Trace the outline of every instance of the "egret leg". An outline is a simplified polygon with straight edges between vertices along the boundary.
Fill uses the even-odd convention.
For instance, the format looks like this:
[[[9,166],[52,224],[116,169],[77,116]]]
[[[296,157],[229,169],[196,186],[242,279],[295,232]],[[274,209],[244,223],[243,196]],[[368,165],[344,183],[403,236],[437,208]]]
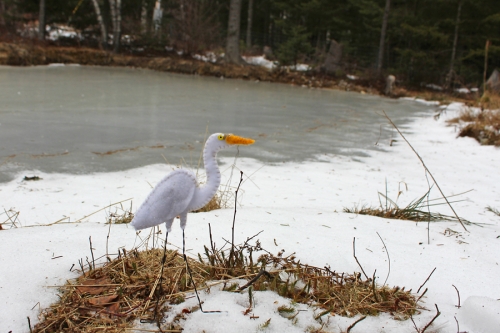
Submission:
[[[219,313],[222,311],[205,311],[203,310],[201,301],[193,278],[192,275],[188,262],[185,252],[185,240],[184,229],[183,232],[183,256],[186,266],[187,270],[194,288],[195,292],[197,298],[199,303],[200,311],[204,313]]]

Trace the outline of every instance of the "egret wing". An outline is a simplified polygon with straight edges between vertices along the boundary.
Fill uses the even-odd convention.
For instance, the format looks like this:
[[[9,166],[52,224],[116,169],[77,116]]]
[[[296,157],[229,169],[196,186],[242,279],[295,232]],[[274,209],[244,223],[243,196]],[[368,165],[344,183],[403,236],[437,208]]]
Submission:
[[[137,211],[131,224],[136,230],[152,227],[162,223],[171,221],[177,216],[187,211],[194,194],[197,187],[196,176],[191,172],[180,169],[171,173],[162,180],[152,191],[144,202]]]

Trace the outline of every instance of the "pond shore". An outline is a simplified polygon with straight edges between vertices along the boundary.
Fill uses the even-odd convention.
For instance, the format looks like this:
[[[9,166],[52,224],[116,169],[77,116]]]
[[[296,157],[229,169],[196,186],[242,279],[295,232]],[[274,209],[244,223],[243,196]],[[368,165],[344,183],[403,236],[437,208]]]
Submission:
[[[366,79],[350,80],[336,77],[313,71],[307,72],[299,72],[283,70],[269,70],[263,67],[251,65],[245,66],[206,62],[185,56],[180,56],[173,52],[165,52],[165,55],[146,56],[140,55],[114,54],[112,52],[84,47],[68,47],[37,44],[0,42],[0,65],[21,66],[29,66],[46,65],[54,63],[77,64],[95,66],[109,66],[143,68],[160,71],[186,74],[271,82],[290,84],[312,88],[323,88],[343,90],[378,95],[383,95],[384,85],[383,79]],[[415,91],[396,85],[392,97],[416,97],[428,100],[436,100],[442,103],[448,103],[452,101],[459,101],[471,105],[477,104],[473,96],[465,98],[435,91]]]

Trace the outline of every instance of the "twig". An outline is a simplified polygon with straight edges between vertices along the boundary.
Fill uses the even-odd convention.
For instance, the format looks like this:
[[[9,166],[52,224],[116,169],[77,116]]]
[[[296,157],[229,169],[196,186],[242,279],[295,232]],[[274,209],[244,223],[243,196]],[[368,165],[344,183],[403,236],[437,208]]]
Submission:
[[[353,323],[347,328],[346,333],[349,333],[352,328],[358,323],[364,320],[364,318],[365,320],[367,316],[365,314],[364,316],[360,318]]]
[[[376,269],[373,274],[372,283],[372,288],[374,296],[376,302],[378,303],[379,301],[376,291],[375,279],[376,279],[375,275],[376,273]]]
[[[428,324],[422,329],[420,333],[424,333],[426,330],[434,321],[441,313],[436,303],[435,305],[437,312],[436,314]]]
[[[91,236],[89,236],[89,240],[90,248],[92,259],[92,270],[95,270],[95,261],[93,251],[92,245]]]
[[[459,291],[455,285],[452,285],[455,289],[457,293],[458,297],[458,305],[455,307],[459,308],[461,307],[460,296]]]
[[[467,231],[468,231],[462,221],[441,189],[436,180],[428,168],[423,160],[417,152],[402,133],[399,129],[383,110],[382,111],[384,115],[388,120],[391,124],[410,147],[416,155],[422,164],[424,168],[428,173],[436,185],[442,196],[446,202],[453,212],[455,216],[460,223],[466,232]]]
[[[264,270],[261,270],[258,274],[247,283],[243,286],[242,286],[237,290],[238,292],[242,291],[248,287],[252,285],[263,275],[266,275],[266,277],[270,278],[272,277],[270,273]]]
[[[211,225],[212,224],[208,223],[209,229],[210,242],[213,254],[215,255],[216,253],[215,245],[212,238]]]
[[[83,258],[82,258],[77,261],[79,262],[81,269],[82,275],[85,276],[85,274],[83,262]]]
[[[234,251],[234,235],[235,221],[237,209],[237,199],[238,193],[241,183],[243,180],[243,171],[240,171],[240,181],[237,188],[235,192],[235,203],[233,220],[232,229],[232,245],[229,259],[231,259],[228,261],[234,265],[235,261],[235,259],[233,258],[235,254]]]
[[[383,285],[384,287],[386,283],[390,274],[391,268],[391,263],[389,253],[384,241],[383,240],[381,236],[380,236],[378,232],[376,232],[382,242],[387,254],[388,260],[388,273]]]
[[[353,239],[353,255],[355,259],[366,278],[368,280],[369,278],[362,267],[356,256],[355,251],[355,236]]]
[[[457,316],[454,316],[455,322],[456,320],[457,328],[457,333],[460,333],[459,323],[456,317]]]
[[[419,303],[417,302],[425,295],[428,290],[428,289],[427,287],[424,291],[418,298],[415,302],[415,303]]]
[[[27,317],[29,328],[30,333],[32,333],[32,328],[30,320],[30,318],[28,315]]]
[[[426,195],[427,203],[428,217],[427,228],[427,232],[428,244],[430,244],[430,231],[431,215],[430,210],[429,199],[431,188],[429,180],[426,171],[425,175],[429,189]]]
[[[410,313],[410,318],[417,333],[421,333],[420,332],[414,320],[412,315]]]
[[[109,262],[111,262],[111,258],[109,257],[108,246],[110,234],[111,224],[113,223],[109,223],[108,232],[106,240],[106,257]]]
[[[430,278],[432,274],[433,274],[436,269],[436,266],[429,275],[422,285],[418,288],[417,293],[419,293],[420,289],[425,285]]]

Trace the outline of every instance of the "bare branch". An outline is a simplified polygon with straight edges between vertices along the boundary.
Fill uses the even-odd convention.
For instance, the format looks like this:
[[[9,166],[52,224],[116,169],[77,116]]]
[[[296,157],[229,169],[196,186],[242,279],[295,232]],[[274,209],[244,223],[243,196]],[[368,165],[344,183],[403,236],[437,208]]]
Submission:
[[[436,266],[431,272],[427,278],[422,285],[418,288],[417,293],[419,293],[420,289],[425,285],[430,278],[432,274],[433,274],[436,269]]]

